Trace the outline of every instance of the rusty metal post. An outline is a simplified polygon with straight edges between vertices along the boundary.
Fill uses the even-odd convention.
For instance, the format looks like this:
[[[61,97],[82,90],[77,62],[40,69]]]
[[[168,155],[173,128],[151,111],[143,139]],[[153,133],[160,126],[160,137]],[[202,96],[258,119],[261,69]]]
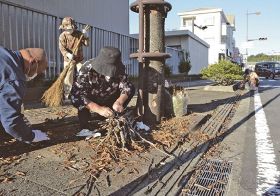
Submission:
[[[144,113],[144,100],[143,96],[144,80],[144,68],[143,59],[142,57],[138,57],[139,66],[138,70],[139,69],[138,88],[137,107],[137,111],[138,115],[142,118],[143,117]],[[137,51],[141,54],[145,51],[144,48],[144,7],[142,1],[140,1],[138,5],[139,5],[139,51]],[[144,119],[140,119],[142,120]]]
[[[147,123],[147,114],[149,110],[148,93],[148,82],[149,84],[148,78],[148,74],[149,62],[148,58],[146,58],[144,59],[143,70],[143,101],[144,111],[143,116],[142,118],[143,122]],[[145,6],[144,19],[144,52],[148,53],[150,46],[150,15],[150,11],[148,6]]]
[[[131,10],[135,12],[139,12],[139,49],[138,53],[131,54],[130,57],[139,59],[139,87],[137,106],[139,115],[142,115],[144,122],[150,125],[160,123],[161,119],[163,102],[164,78],[163,68],[165,61],[165,59],[171,56],[163,51],[165,51],[164,34],[164,25],[167,12],[171,10],[171,5],[163,0],[138,0],[130,5]]]

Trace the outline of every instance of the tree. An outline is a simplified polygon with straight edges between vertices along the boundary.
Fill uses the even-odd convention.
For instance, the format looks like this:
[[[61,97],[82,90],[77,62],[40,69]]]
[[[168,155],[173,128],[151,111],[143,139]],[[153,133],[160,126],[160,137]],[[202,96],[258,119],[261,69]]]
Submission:
[[[262,53],[255,55],[250,55],[247,60],[249,62],[255,62],[270,61],[275,61],[279,59],[280,59],[280,56],[278,55],[269,55]]]
[[[213,64],[206,68],[203,68],[201,72],[203,80],[204,79],[208,79],[213,80],[219,84],[224,85],[229,85],[233,84],[235,80],[241,80],[242,78],[243,73],[241,67],[229,61],[221,60],[219,63]]]
[[[185,52],[185,57],[179,64],[178,68],[180,73],[186,73],[186,75],[187,75],[189,71],[190,71],[192,66],[191,67],[191,63],[189,59],[189,53],[187,52]]]

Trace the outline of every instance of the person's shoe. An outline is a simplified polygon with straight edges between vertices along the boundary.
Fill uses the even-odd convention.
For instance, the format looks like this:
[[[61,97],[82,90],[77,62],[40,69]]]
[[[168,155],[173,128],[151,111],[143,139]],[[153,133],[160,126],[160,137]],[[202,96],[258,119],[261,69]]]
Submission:
[[[94,138],[96,137],[100,137],[101,135],[101,133],[96,130],[95,131],[91,131],[88,129],[82,129],[81,131],[76,134],[76,136],[81,137],[91,137],[89,138],[94,137]]]

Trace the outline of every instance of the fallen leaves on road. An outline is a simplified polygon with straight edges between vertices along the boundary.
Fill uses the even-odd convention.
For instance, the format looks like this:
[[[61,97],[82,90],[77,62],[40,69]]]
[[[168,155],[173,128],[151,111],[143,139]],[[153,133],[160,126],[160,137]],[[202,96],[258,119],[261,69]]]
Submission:
[[[15,175],[18,176],[26,176],[26,172],[18,171],[16,171]]]
[[[139,175],[140,171],[137,167],[138,162],[127,159],[133,155],[141,154],[147,152],[155,147],[162,148],[162,145],[166,147],[171,147],[178,139],[183,134],[187,133],[190,122],[188,117],[173,118],[163,121],[160,125],[156,127],[154,131],[141,133],[141,136],[146,140],[151,142],[151,144],[147,143],[139,138],[132,142],[130,148],[127,149],[120,146],[116,145],[116,140],[109,139],[102,143],[98,149],[96,148],[105,137],[97,138],[93,138],[87,141],[82,140],[64,143],[60,143],[48,149],[49,152],[58,158],[63,159],[61,166],[68,170],[76,171],[81,171],[85,173],[88,173],[93,176],[93,179],[97,179],[100,176],[101,172],[109,172],[117,166],[120,168],[116,173],[120,173],[124,171],[132,174],[133,175]],[[18,171],[13,175],[1,175],[0,182],[11,182],[18,176],[25,176],[26,172]],[[15,157],[4,158],[6,159],[0,158],[0,164],[11,164],[25,160],[20,157],[14,156]],[[57,127],[57,139],[61,139],[70,133],[63,127]],[[99,130],[102,125],[95,122],[95,129]],[[36,157],[37,160],[45,158],[42,154]],[[75,184],[76,180],[71,180],[68,185]],[[57,113],[58,116],[62,117],[65,113]],[[109,130],[101,130],[102,134],[103,133]],[[55,142],[56,137],[54,137],[52,142]],[[156,146],[150,146],[153,142]],[[84,155],[84,150],[85,152],[90,155]],[[128,170],[125,168],[131,168]]]
[[[4,176],[3,178],[0,178],[0,183],[12,183],[15,178],[13,177],[8,177]]]
[[[157,131],[154,131],[152,134],[153,139],[159,142],[168,147],[169,147],[173,146],[171,145],[178,141],[179,138],[184,134],[188,133],[189,130],[188,129],[191,122],[189,121],[189,117],[187,116],[183,116],[185,117],[177,117],[163,121],[162,122],[161,124],[156,127]]]

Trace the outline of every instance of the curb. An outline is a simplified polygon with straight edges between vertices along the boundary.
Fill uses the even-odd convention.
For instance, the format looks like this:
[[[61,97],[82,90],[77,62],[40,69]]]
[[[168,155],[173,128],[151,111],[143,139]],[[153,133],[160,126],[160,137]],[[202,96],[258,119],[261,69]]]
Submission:
[[[231,86],[210,86],[208,85],[204,87],[203,90],[210,91],[214,91],[229,92],[236,92],[234,91],[233,90],[232,84]]]

